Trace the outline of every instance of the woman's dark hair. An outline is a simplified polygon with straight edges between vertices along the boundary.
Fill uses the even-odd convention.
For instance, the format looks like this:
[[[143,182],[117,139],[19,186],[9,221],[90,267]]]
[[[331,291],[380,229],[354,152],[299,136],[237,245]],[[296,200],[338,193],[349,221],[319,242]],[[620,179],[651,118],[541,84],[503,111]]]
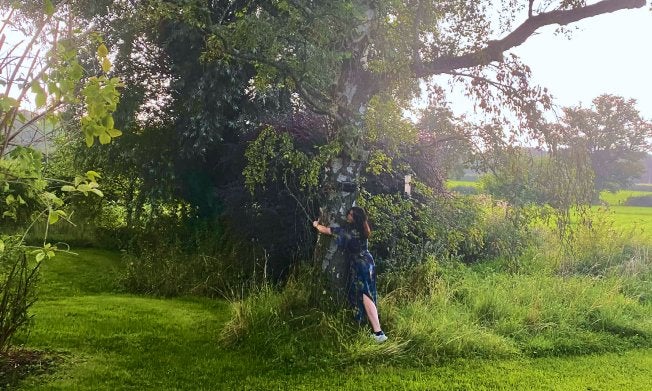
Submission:
[[[359,207],[352,207],[347,214],[350,213],[352,214],[353,220],[352,224],[354,228],[360,232],[365,238],[369,238],[371,231],[370,227],[369,227],[367,215],[364,209]]]

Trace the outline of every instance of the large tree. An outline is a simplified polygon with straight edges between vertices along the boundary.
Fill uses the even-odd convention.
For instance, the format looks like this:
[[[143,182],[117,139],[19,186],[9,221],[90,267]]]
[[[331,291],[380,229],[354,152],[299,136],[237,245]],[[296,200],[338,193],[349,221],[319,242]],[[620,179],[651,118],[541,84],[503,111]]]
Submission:
[[[636,179],[640,177],[644,170],[644,160],[651,147],[649,140],[652,135],[652,122],[641,117],[633,99],[626,100],[622,97],[606,94],[593,99],[593,108],[573,107],[565,108],[562,120],[558,125],[556,133],[561,137],[561,141],[567,148],[583,148],[588,152],[594,174],[595,191],[608,190],[616,190],[626,188]]]
[[[341,146],[339,154],[330,160],[321,193],[322,219],[326,224],[341,223],[345,212],[357,199],[356,185],[369,155],[366,150],[367,114],[377,97],[389,97],[400,107],[406,107],[419,90],[419,81],[431,81],[434,75],[449,75],[452,81],[462,84],[479,109],[490,116],[488,123],[504,125],[509,117],[518,119],[513,131],[530,131],[538,128],[541,110],[551,104],[545,90],[529,84],[530,69],[507,51],[524,42],[541,27],[552,25],[566,26],[580,20],[625,9],[642,8],[645,0],[604,0],[588,4],[583,0],[543,1],[475,1],[382,1],[362,0],[318,1],[286,0],[271,2],[254,7],[244,6],[237,11],[237,20],[228,24],[207,26],[209,57],[254,64],[258,72],[252,83],[252,89],[264,89],[281,83],[295,91],[297,104],[333,119],[333,140],[338,140]],[[337,286],[346,275],[342,256],[329,238],[320,238],[319,261]],[[481,128],[504,129],[503,125]],[[505,109],[514,114],[505,115]],[[488,138],[501,136],[495,133]]]
[[[474,140],[487,147],[506,138],[504,130],[511,130],[507,137],[523,132],[539,137],[541,110],[552,104],[544,89],[530,84],[530,69],[508,51],[534,34],[540,27],[552,25],[563,27],[579,20],[624,9],[644,7],[645,0],[603,0],[588,4],[583,0],[422,1],[416,0],[334,0],[218,1],[214,2],[149,0],[88,2],[70,0],[71,9],[94,9],[109,16],[118,32],[124,28],[119,16],[135,12],[138,29],[131,36],[114,40],[125,52],[122,58],[133,61],[144,59],[136,52],[159,47],[170,49],[169,55],[158,56],[150,65],[160,65],[162,72],[154,73],[160,82],[170,81],[169,94],[195,91],[153,118],[171,119],[178,126],[166,127],[172,135],[188,135],[176,139],[194,153],[213,140],[221,141],[231,125],[251,123],[257,118],[232,115],[231,108],[264,103],[278,91],[291,91],[290,102],[299,113],[309,111],[328,118],[328,130],[324,132],[330,148],[319,149],[330,153],[319,192],[322,220],[326,223],[342,223],[345,211],[355,202],[366,163],[382,161],[372,148],[397,150],[402,140],[420,144],[418,132],[401,122],[401,110],[409,107],[423,85],[432,86],[445,80],[461,87],[479,111],[486,115],[484,126],[475,127]],[[318,262],[338,285],[346,276],[342,255],[328,238],[321,237],[319,243]],[[151,79],[142,78],[139,89],[125,91],[125,96],[146,92]],[[207,117],[211,105],[221,106],[217,117]],[[174,159],[176,145],[169,153],[170,159],[155,159],[155,164]],[[182,64],[199,53],[202,62]],[[153,171],[168,175],[171,171],[162,165]],[[148,74],[148,70],[130,73],[135,77]],[[236,99],[220,99],[221,92]],[[396,129],[408,131],[408,135],[396,133]],[[136,161],[134,167],[145,167]]]

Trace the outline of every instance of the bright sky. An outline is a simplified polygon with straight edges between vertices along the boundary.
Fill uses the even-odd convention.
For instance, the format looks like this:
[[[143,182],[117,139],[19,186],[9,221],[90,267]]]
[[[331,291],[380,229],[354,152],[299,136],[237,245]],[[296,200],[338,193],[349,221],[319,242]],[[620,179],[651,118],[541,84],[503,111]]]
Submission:
[[[572,25],[581,29],[574,31],[570,40],[562,35],[554,35],[555,27],[539,29],[537,35],[529,38],[525,43],[513,50],[527,64],[531,67],[534,81],[548,88],[555,98],[556,103],[563,106],[576,106],[581,102],[584,107],[590,106],[593,98],[605,93],[636,99],[638,110],[644,118],[652,121],[652,13],[648,6],[641,9],[620,11],[583,20]]]

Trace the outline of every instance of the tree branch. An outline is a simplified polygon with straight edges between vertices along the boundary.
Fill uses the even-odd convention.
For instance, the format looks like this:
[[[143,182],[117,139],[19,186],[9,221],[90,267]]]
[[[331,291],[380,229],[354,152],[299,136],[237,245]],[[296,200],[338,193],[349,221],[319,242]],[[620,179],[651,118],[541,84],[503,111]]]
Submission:
[[[495,61],[502,61],[504,52],[525,42],[538,28],[549,25],[565,25],[598,15],[615,12],[619,10],[640,8],[646,5],[646,0],[603,0],[594,4],[569,10],[556,10],[529,17],[522,24],[509,34],[500,40],[489,41],[486,47],[478,51],[458,56],[451,56],[441,57],[421,65],[413,63],[412,70],[416,77],[424,77],[449,72],[456,69],[467,68],[488,64]]]

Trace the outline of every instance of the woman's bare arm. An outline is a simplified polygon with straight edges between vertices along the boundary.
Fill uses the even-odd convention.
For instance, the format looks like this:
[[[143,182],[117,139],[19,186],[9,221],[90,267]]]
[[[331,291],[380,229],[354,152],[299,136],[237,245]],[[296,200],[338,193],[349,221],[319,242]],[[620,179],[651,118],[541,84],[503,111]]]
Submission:
[[[328,235],[332,235],[332,233],[330,227],[325,226],[318,223],[318,221],[313,221],[313,227],[315,227],[320,233]]]

